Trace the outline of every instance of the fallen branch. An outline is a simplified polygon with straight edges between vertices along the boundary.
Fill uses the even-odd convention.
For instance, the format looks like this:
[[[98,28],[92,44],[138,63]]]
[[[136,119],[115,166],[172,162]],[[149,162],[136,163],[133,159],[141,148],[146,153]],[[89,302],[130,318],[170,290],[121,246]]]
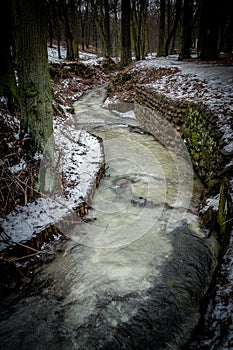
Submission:
[[[34,256],[42,254],[54,255],[54,253],[50,251],[37,251],[37,252],[30,254],[20,257],[15,257],[15,256],[5,259],[4,260],[5,263],[9,263],[25,259],[27,259]]]

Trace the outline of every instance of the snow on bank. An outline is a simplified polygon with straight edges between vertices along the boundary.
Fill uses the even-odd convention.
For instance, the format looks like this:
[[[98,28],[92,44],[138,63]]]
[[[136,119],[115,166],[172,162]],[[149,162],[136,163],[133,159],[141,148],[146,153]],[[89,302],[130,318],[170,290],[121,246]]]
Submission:
[[[229,157],[233,152],[233,66],[228,66],[215,63],[198,61],[178,61],[178,56],[172,56],[165,58],[158,58],[150,57],[146,60],[137,62],[126,72],[130,76],[136,75],[140,84],[141,77],[147,74],[152,74],[148,79],[151,83],[142,82],[142,84],[152,89],[158,94],[164,95],[168,98],[175,100],[183,100],[200,104],[208,108],[217,118],[217,126],[222,135],[222,142],[221,146],[224,152],[229,154]],[[116,93],[104,103],[107,105],[118,104],[124,95]],[[168,75],[164,75],[157,79],[158,76],[156,72],[160,68],[164,69],[169,68],[172,74]],[[153,76],[154,69],[156,78],[152,82]],[[232,160],[229,160],[228,166],[232,164]],[[208,206],[212,206],[212,201]]]
[[[61,60],[58,56],[58,51],[57,47],[48,47],[48,61],[51,62],[58,63],[66,58],[66,48],[62,46],[61,46],[60,50],[61,56]]]
[[[169,76],[165,76],[151,84],[146,85],[158,92],[159,93],[171,99],[179,99],[192,102],[206,106],[206,107],[218,117],[217,125],[222,134],[222,146],[224,151],[230,155],[233,151],[233,66],[226,66],[214,63],[187,61],[181,62],[177,60],[177,57],[173,57],[142,61],[136,65],[142,69],[146,66],[161,67],[178,67],[179,71],[176,73]],[[230,161],[229,166],[232,161]]]
[[[63,46],[62,45],[60,50],[61,52],[61,58],[58,57],[58,52],[57,47],[48,47],[48,60],[49,62],[58,63],[64,61],[66,57],[67,52],[65,47]],[[96,65],[100,63],[103,59],[103,58],[97,56],[97,54],[79,51],[79,60],[83,61],[81,62],[87,65]]]
[[[142,61],[137,64],[142,70],[146,67],[154,67],[177,68],[180,70],[173,75],[165,76],[155,82],[149,86],[156,90],[157,93],[163,94],[172,99],[184,99],[187,101],[202,103],[212,110],[220,116],[225,117],[233,114],[233,67],[214,64],[213,63],[177,61],[177,58],[163,58],[161,59],[157,59]]]
[[[4,239],[4,232],[10,237],[12,242],[27,241],[50,225],[62,220],[71,213],[85,201],[96,182],[96,176],[104,162],[104,156],[101,144],[97,138],[84,130],[78,130],[73,123],[74,117],[70,113],[70,107],[82,94],[84,90],[91,88],[90,83],[83,81],[78,77],[75,79],[63,79],[61,89],[64,93],[62,104],[63,113],[54,117],[55,162],[55,171],[56,179],[55,194],[50,196],[43,195],[35,201],[24,206],[17,206],[15,210],[10,213],[4,218],[0,218],[0,223],[1,227],[4,231],[0,241],[0,250],[4,249],[9,244]],[[48,60],[51,62],[62,62],[66,57],[66,49],[61,46],[61,59],[58,58],[58,53],[57,48],[48,48]],[[102,60],[97,58],[97,55],[88,53],[80,53],[80,60],[87,65],[96,65]],[[8,168],[9,173],[16,174],[26,165],[22,158],[18,164]],[[4,117],[6,123],[11,126],[17,125],[17,130],[19,127],[19,120],[6,115]],[[73,83],[75,94],[68,84]],[[97,77],[93,84],[99,83]],[[53,94],[56,96],[56,89]],[[55,85],[58,89],[60,85]]]
[[[34,234],[39,233],[49,225],[61,221],[84,201],[95,184],[97,174],[104,161],[102,146],[97,138],[84,130],[76,130],[74,126],[64,123],[54,123],[55,154],[56,164],[55,171],[57,176],[56,195],[50,197],[48,196],[37,199],[35,202],[29,203],[25,206],[19,206],[4,219],[0,222],[2,228],[12,240],[14,242],[26,241],[32,238]],[[4,249],[7,245],[1,241],[0,246],[0,250]]]
[[[217,116],[218,120],[217,124],[219,129],[222,133],[222,138],[226,152],[232,152],[233,145],[233,66],[228,66],[215,63],[196,61],[178,61],[178,55],[165,58],[149,58],[145,60],[133,63],[126,72],[131,80],[127,81],[129,90],[126,94],[119,91],[110,97],[105,104],[112,104],[122,102],[131,102],[129,96],[135,93],[131,86],[131,82],[138,84],[142,84],[152,89],[157,93],[165,96],[171,99],[197,103],[206,107]],[[170,74],[162,74],[162,70],[169,69]],[[161,68],[161,75],[157,74]]]

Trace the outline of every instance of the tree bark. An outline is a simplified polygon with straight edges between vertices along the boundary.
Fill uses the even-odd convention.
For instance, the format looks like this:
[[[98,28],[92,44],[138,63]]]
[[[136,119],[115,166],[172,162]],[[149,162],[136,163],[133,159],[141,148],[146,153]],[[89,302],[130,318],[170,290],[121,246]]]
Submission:
[[[200,56],[202,60],[214,60],[218,59],[218,42],[219,20],[219,8],[217,4],[211,0],[203,0],[201,9],[200,28],[200,49],[201,53]]]
[[[164,55],[165,54],[164,50],[165,36],[165,0],[160,0],[160,8],[159,25],[159,44],[157,52],[157,57],[160,57]]]
[[[147,21],[148,1],[146,0],[141,1],[137,0],[132,0],[131,16],[132,24],[132,35],[135,54],[136,61],[137,60],[144,59],[146,52],[147,29],[146,26]]]
[[[99,31],[100,38],[101,38],[103,54],[106,59],[110,59],[110,58],[112,51],[111,39],[110,28],[110,20],[109,5],[109,1],[107,0],[102,0],[95,2],[91,2],[92,7],[93,17]],[[95,35],[93,36],[96,36],[96,32]],[[98,39],[97,36],[96,39]]]
[[[121,12],[121,17],[122,15],[121,22],[121,41],[122,45],[121,54],[121,65],[124,66],[128,65],[132,60],[131,47],[131,42],[130,21],[130,11],[131,13],[130,1],[126,0],[121,0],[121,7],[122,5]]]
[[[52,105],[50,81],[48,66],[47,44],[46,35],[46,10],[44,0],[19,0],[21,1],[14,0],[14,28],[17,66],[19,93],[21,112],[21,118],[20,122],[22,130],[31,135],[37,148],[43,150],[48,140],[51,136],[53,132],[52,109]]]
[[[220,50],[224,52],[224,53],[231,54],[233,50],[233,4],[232,0],[222,0],[221,6],[221,10],[220,31],[220,42],[219,46]]]
[[[182,23],[181,30],[180,45],[179,60],[187,59],[190,58],[190,50],[192,43],[192,30],[193,10],[193,0],[186,0],[184,1],[183,10]]]
[[[8,100],[8,104],[9,108],[13,108],[14,105],[17,99],[17,95],[16,82],[13,61],[12,52],[13,36],[11,24],[12,23],[11,10],[11,6],[10,2],[1,2],[0,15],[0,76],[0,95],[5,96]]]
[[[168,56],[169,52],[169,47],[172,40],[175,37],[178,25],[180,20],[182,7],[182,0],[176,0],[175,11],[175,13],[174,22],[170,32],[168,35],[165,45],[165,56]]]
[[[20,122],[21,130],[30,135],[34,141],[36,149],[43,151],[46,158],[43,170],[40,175],[41,183],[41,191],[52,192],[54,185],[53,167],[54,163],[53,131],[52,108],[52,104],[50,80],[48,65],[46,19],[46,5],[44,0],[13,0],[13,19],[17,67],[20,106],[21,110]]]
[[[111,43],[110,26],[110,19],[109,8],[109,4],[108,0],[104,0],[104,14],[105,12],[104,21],[104,26],[105,44],[105,56],[108,60],[110,58],[111,54]]]

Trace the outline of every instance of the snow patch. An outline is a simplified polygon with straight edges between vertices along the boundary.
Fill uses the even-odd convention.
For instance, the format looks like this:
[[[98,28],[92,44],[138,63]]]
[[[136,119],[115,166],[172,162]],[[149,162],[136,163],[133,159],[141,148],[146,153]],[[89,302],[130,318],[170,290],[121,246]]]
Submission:
[[[206,212],[210,207],[216,212],[218,211],[219,205],[220,195],[218,194],[214,197],[206,199],[206,205],[199,211],[202,213]]]
[[[1,220],[1,227],[11,238],[13,242],[25,241],[32,238],[34,234],[38,233],[47,227],[47,226],[60,221],[64,218],[82,203],[86,199],[96,180],[96,176],[103,163],[104,159],[101,146],[97,138],[84,130],[76,130],[74,126],[63,123],[59,124],[55,122],[56,125],[54,135],[55,143],[56,167],[56,172],[60,177],[59,185],[64,182],[64,187],[60,195],[48,196],[37,200],[24,206],[19,206],[4,219]],[[0,242],[0,250],[5,248],[7,244]],[[17,171],[16,166],[10,170]]]

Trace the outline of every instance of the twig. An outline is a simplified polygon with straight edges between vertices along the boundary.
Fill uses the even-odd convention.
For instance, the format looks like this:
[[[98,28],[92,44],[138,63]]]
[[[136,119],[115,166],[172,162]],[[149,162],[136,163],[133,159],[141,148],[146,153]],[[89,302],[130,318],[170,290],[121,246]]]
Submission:
[[[37,255],[44,254],[54,255],[54,253],[50,251],[37,251],[37,252],[30,254],[20,257],[12,257],[5,260],[5,262],[13,262],[29,258]]]
[[[41,252],[36,249],[32,247],[26,245],[19,242],[16,243],[16,244],[28,249],[38,253],[39,252]]]

